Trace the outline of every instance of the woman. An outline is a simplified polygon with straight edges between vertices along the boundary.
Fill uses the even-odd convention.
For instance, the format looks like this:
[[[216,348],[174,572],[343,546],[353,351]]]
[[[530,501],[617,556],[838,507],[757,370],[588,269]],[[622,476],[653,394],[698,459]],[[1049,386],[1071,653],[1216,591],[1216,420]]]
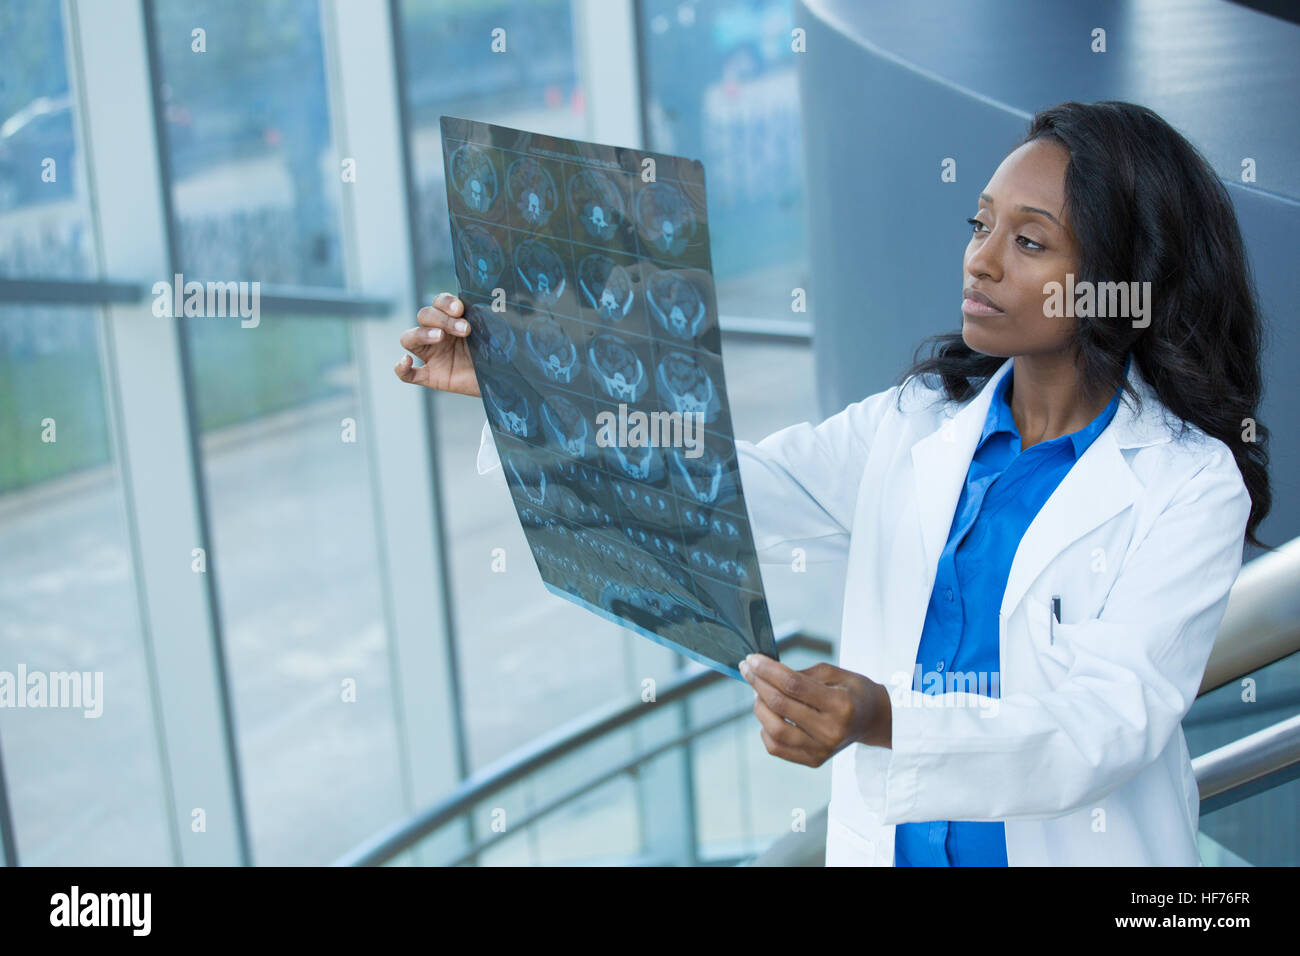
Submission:
[[[894,387],[861,400],[814,427],[805,422],[736,446],[760,560],[787,564],[798,547],[806,559],[843,563],[847,579],[839,664],[796,670],[756,654],[742,665],[768,752],[815,768],[833,756],[826,864],[925,865],[1197,865],[1198,795],[1180,722],[1195,698],[1243,551],[1270,507],[1265,428],[1258,423],[1260,320],[1238,225],[1224,187],[1196,150],[1152,111],[1128,103],[1062,104],[1042,112],[980,193],[965,256],[961,331],[931,338],[931,354],[903,373]],[[395,370],[402,381],[478,395],[456,297],[443,293],[400,340],[425,366],[404,357]],[[485,427],[479,470],[494,456]]]

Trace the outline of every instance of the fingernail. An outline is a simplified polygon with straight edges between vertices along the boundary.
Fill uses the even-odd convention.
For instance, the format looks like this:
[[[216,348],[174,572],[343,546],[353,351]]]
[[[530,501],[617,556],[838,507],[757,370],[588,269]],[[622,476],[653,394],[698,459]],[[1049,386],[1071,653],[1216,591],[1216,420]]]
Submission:
[[[746,659],[739,662],[739,669],[742,674],[748,676],[749,672],[749,666]]]
[[[434,341],[439,340],[442,336],[442,329],[430,329],[427,336],[429,340]]]
[[[467,330],[469,326],[466,320],[458,320],[455,324],[455,329],[462,332]]]

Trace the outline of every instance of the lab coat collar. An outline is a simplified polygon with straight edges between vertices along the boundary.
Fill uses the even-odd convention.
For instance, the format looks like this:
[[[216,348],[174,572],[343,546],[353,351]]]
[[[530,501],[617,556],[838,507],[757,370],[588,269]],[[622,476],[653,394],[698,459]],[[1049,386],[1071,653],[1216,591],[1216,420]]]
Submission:
[[[1122,397],[1113,419],[1073,465],[1031,523],[1022,538],[1012,564],[1001,607],[1003,616],[1011,613],[1042,570],[1071,543],[1131,505],[1143,488],[1124,455],[1123,450],[1166,442],[1174,436],[1163,405],[1138,370],[1136,361],[1129,361],[1127,379],[1141,398],[1141,410],[1132,407],[1127,396]],[[925,504],[920,513],[922,538],[929,579],[933,580],[965,479],[999,382],[1012,370],[1013,358],[1008,358],[974,397],[931,434],[917,442],[910,450],[918,501]]]

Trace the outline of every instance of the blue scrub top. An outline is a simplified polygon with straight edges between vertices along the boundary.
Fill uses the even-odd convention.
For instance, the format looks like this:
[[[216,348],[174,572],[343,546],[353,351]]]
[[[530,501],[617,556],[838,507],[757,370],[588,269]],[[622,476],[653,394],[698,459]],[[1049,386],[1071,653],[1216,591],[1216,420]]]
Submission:
[[[938,566],[914,670],[913,690],[926,693],[967,692],[999,698],[999,612],[1012,561],[1025,530],[1072,466],[1115,416],[1121,391],[1091,423],[1076,432],[1023,449],[1007,396],[1014,372],[1014,365],[997,385]],[[896,825],[895,866],[1007,866],[1004,824],[1000,821],[929,821]]]

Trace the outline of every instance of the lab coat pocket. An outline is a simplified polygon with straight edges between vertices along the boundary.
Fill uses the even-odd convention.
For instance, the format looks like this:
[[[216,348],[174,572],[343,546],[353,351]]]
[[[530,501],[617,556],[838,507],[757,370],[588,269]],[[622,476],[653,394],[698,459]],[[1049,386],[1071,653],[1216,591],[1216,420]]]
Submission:
[[[1075,654],[1072,638],[1081,624],[1063,624],[1054,620],[1051,605],[1026,594],[1025,605],[1031,642],[1040,668],[1053,687],[1065,678],[1074,660]]]

